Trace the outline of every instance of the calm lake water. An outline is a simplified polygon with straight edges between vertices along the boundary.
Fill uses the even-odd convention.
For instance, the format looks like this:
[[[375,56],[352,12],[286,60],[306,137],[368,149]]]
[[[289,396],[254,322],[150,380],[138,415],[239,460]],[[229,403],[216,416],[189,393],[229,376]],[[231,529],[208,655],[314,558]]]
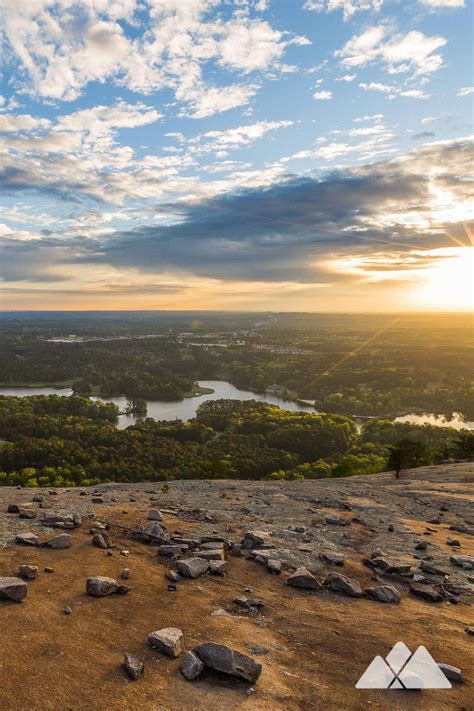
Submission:
[[[310,405],[301,405],[271,394],[258,394],[251,391],[240,390],[227,381],[205,380],[198,383],[201,387],[213,389],[213,393],[200,395],[196,397],[173,401],[147,401],[148,408],[147,416],[159,420],[170,420],[179,419],[185,421],[194,417],[200,404],[208,400],[231,399],[264,401],[287,410],[298,411],[315,412],[315,408]],[[448,426],[457,429],[467,428],[474,431],[474,422],[465,422],[459,413],[454,413],[452,419],[446,416],[429,413],[422,414],[409,414],[395,419],[396,422],[409,422],[415,424],[430,424],[438,426]],[[0,395],[21,396],[44,395],[55,394],[69,397],[73,391],[69,388],[38,387],[34,388],[18,387],[0,387]],[[101,400],[115,403],[121,411],[125,410],[128,402],[126,396],[105,398],[93,397],[92,400]],[[139,418],[133,415],[119,415],[117,424],[118,428],[123,429],[136,422]]]

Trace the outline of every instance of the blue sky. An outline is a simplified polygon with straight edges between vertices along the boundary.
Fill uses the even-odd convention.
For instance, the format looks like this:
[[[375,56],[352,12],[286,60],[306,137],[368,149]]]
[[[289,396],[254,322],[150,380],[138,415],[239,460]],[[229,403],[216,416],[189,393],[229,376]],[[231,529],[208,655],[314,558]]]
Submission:
[[[468,176],[472,151],[472,74],[470,58],[472,7],[469,0],[4,0],[0,8],[3,55],[0,91],[0,239],[3,279],[0,294],[2,308],[204,308],[348,311],[467,307],[466,282],[452,277],[465,267],[470,241]],[[449,287],[450,298],[435,293]]]

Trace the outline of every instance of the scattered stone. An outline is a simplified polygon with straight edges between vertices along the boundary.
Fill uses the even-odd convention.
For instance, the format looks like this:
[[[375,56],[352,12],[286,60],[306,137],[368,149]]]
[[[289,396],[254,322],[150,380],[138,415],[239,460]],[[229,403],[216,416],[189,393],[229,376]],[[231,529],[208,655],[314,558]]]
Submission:
[[[393,524],[389,524],[387,528],[388,532],[394,532],[394,526]]]
[[[130,570],[128,568],[124,568],[122,571],[121,576],[122,579],[129,579]]]
[[[447,545],[454,547],[460,547],[461,545],[460,541],[459,540],[454,538],[448,537],[447,542],[446,540]]]
[[[246,532],[242,541],[242,546],[247,549],[251,549],[262,546],[268,542],[268,535],[266,532],[255,530]]]
[[[198,646],[193,651],[208,668],[254,683],[260,675],[262,670],[262,666],[250,657],[233,650],[225,645],[212,642],[208,642]]]
[[[462,673],[460,669],[445,663],[438,663],[439,668],[450,681],[461,683],[463,682]]]
[[[19,513],[19,518],[24,519],[35,519],[37,514],[36,515],[36,510],[32,509],[24,508],[20,508]]]
[[[45,545],[50,548],[55,549],[66,549],[71,547],[71,535],[63,533],[47,540]]]
[[[151,633],[148,637],[148,643],[153,647],[163,652],[169,656],[175,658],[180,656],[183,650],[182,647],[182,643],[183,635],[181,630],[177,628],[169,627]]]
[[[41,503],[44,501],[44,497],[42,495],[38,494],[34,496],[33,495],[32,501],[35,502]]]
[[[123,594],[127,593],[132,589],[126,586],[118,584],[116,580],[112,578],[100,576],[92,576],[87,579],[86,586],[86,593],[95,597],[103,597],[114,593]]]
[[[336,514],[325,514],[324,519],[325,523],[331,525],[344,525],[344,519],[340,516]]]
[[[15,539],[16,543],[27,545],[31,545],[36,546],[39,544],[40,540],[38,536],[32,532],[24,532],[16,534]]]
[[[98,548],[103,549],[107,549],[108,547],[106,542],[104,538],[101,534],[97,533],[95,533],[92,538],[92,545]]]
[[[473,636],[474,636],[474,627],[468,627],[464,629],[466,630],[465,631],[468,635]]]
[[[54,573],[54,568],[50,567],[51,566],[47,566],[44,568],[44,572],[49,573]]]
[[[295,525],[292,524],[287,527],[287,530],[296,533],[304,533],[306,532],[306,528],[305,526]]]
[[[254,609],[262,608],[265,603],[261,600],[252,598],[242,597],[237,597],[232,601],[239,606],[249,610]]]
[[[351,597],[361,597],[363,593],[360,584],[355,580],[347,577],[339,573],[333,572],[329,572],[322,584],[332,590],[332,591],[341,593]]]
[[[443,596],[437,591],[433,588],[428,585],[419,583],[411,582],[410,585],[410,592],[414,595],[423,599],[430,602],[438,602],[443,600]]]
[[[24,564],[19,566],[19,576],[27,580],[32,580],[36,578],[38,574],[38,567],[33,565]]]
[[[342,566],[345,560],[343,555],[339,553],[329,551],[322,553],[322,558],[328,562],[334,565]]]
[[[405,563],[395,562],[389,561],[381,557],[376,558],[371,558],[373,566],[377,568],[386,574],[406,575],[406,574],[410,573],[412,567],[410,563]]]
[[[427,523],[434,524],[440,524],[441,522],[441,518],[438,516],[434,516],[427,519]]]
[[[202,559],[209,561],[221,561],[225,559],[224,549],[202,550],[197,550],[196,555]]]
[[[176,565],[179,572],[185,577],[192,578],[196,578],[205,573],[206,573],[209,568],[209,562],[201,557],[194,557],[194,558],[178,561]]]
[[[91,498],[91,502],[97,504],[101,504],[105,503],[105,501],[103,497],[101,496],[92,496]]]
[[[267,647],[261,646],[255,643],[249,643],[247,646],[253,654],[260,655],[264,655],[269,653],[270,651]]]
[[[226,561],[218,560],[210,560],[209,563],[209,570],[211,574],[217,575],[224,576],[226,571],[227,565]]]
[[[364,591],[367,596],[372,599],[384,603],[400,603],[400,593],[395,587],[387,585],[383,585],[385,586],[380,586],[368,588]]]
[[[73,614],[72,613],[72,608],[68,606],[64,608],[63,612],[67,615]]]
[[[187,651],[183,656],[181,662],[181,672],[187,680],[194,680],[200,675],[204,668],[204,664],[201,660],[195,653],[191,651]]]
[[[127,674],[133,681],[138,680],[143,673],[144,669],[144,664],[134,655],[128,652],[125,652],[124,657],[124,666]]]
[[[0,577],[0,599],[7,599],[16,602],[21,602],[26,596],[28,592],[28,584],[20,578],[16,577],[10,577]]]
[[[321,586],[314,576],[303,566],[297,569],[294,573],[287,578],[286,584],[295,587],[309,589],[320,589]]]
[[[417,550],[426,550],[428,545],[429,544],[425,541],[417,541],[414,547],[416,551]]]
[[[280,560],[276,559],[271,559],[271,558],[267,560],[266,565],[268,569],[272,574],[279,575],[281,572],[282,564]]]
[[[175,570],[171,569],[167,570],[165,574],[167,579],[171,581],[172,582],[177,582],[181,579],[180,578],[178,574]]]
[[[153,521],[161,521],[162,517],[160,511],[156,510],[157,509],[153,509],[149,511],[148,516],[148,520]]]
[[[474,568],[474,556],[460,555],[451,555],[450,558],[450,562],[459,567],[470,570]]]
[[[158,553],[159,555],[166,556],[179,555],[183,553],[184,546],[173,544],[164,544],[159,546]]]
[[[18,514],[20,510],[19,506],[17,504],[11,503],[9,503],[7,509],[7,513],[13,513]]]

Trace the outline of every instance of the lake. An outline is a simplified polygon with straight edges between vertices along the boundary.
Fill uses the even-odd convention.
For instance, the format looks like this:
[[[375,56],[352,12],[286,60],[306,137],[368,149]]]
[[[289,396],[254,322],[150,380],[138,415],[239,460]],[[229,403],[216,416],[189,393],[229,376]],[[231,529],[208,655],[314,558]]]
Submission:
[[[200,404],[209,400],[226,399],[251,400],[264,401],[282,408],[293,411],[316,412],[314,406],[295,403],[273,394],[261,394],[239,389],[227,381],[209,380],[198,381],[200,387],[212,389],[213,393],[200,395],[195,397],[171,401],[147,400],[147,416],[159,420],[170,420],[179,419],[185,421],[194,417]],[[430,424],[438,426],[448,426],[457,429],[467,428],[474,431],[474,422],[465,422],[460,413],[454,413],[452,417],[430,413],[414,413],[395,418],[395,422],[409,422],[415,424]],[[69,388],[35,387],[0,387],[0,395],[19,396],[47,395],[54,394],[65,396],[70,396],[73,391]],[[128,400],[124,395],[119,397],[92,397],[93,400],[101,400],[115,403],[121,411],[125,410]],[[139,418],[134,415],[123,415],[118,416],[117,427],[123,429],[136,422]]]

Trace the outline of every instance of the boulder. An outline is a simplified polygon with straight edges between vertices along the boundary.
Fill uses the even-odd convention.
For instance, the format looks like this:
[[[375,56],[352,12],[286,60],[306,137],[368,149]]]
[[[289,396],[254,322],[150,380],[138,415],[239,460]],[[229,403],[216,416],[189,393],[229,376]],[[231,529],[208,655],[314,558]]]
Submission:
[[[111,578],[100,576],[92,576],[87,579],[86,586],[86,593],[95,597],[103,597],[112,594],[123,594],[127,593],[132,589],[126,586],[118,584],[116,580]]]
[[[20,544],[37,546],[39,544],[40,540],[38,536],[32,532],[28,531],[16,534],[15,538],[15,542]]]
[[[182,644],[183,635],[181,630],[177,628],[169,627],[151,633],[148,637],[148,642],[153,648],[157,649],[174,658],[179,657],[183,651]]]
[[[19,576],[27,580],[32,580],[36,578],[38,574],[38,567],[33,565],[24,564],[19,566]]]
[[[180,545],[174,544],[164,544],[159,546],[158,553],[160,555],[167,556],[178,555],[182,554],[185,547]]]
[[[474,568],[474,556],[462,555],[451,555],[450,558],[450,562],[459,567],[470,570]]]
[[[454,681],[459,683],[463,682],[462,673],[460,669],[451,665],[443,663],[438,663],[438,667],[443,673],[450,681]]]
[[[37,514],[36,515],[36,510],[27,508],[20,508],[19,511],[19,517],[22,519],[35,519]]]
[[[46,541],[46,546],[53,549],[66,549],[71,547],[71,535],[64,533],[58,535],[51,538]]]
[[[322,553],[322,558],[327,562],[334,565],[342,566],[345,560],[343,555],[336,552],[328,551]]]
[[[262,671],[262,666],[249,656],[240,653],[232,649],[225,645],[212,642],[207,642],[196,647],[193,651],[205,666],[213,670],[245,680],[251,683],[256,682]]]
[[[28,592],[28,584],[23,580],[17,577],[0,577],[0,598],[11,600],[15,602],[21,602],[26,596]]]
[[[157,509],[153,509],[149,511],[148,516],[148,520],[151,521],[161,521],[162,517],[160,511],[156,510]]]
[[[221,561],[225,559],[225,554],[223,548],[219,549],[207,550],[199,550],[195,551],[196,555],[201,558],[208,561]]]
[[[145,534],[151,536],[155,537],[160,538],[164,541],[167,541],[167,537],[161,525],[156,521],[155,521],[148,525],[145,531]]]
[[[223,576],[225,575],[227,565],[226,561],[218,560],[210,560],[209,563],[209,570],[211,574]]]
[[[144,668],[144,664],[134,655],[128,652],[125,652],[124,657],[124,666],[127,673],[129,677],[133,680],[137,680],[143,674]]]
[[[279,575],[281,572],[282,564],[280,560],[271,558],[267,560],[266,564],[267,568],[272,574]]]
[[[268,533],[261,531],[256,530],[252,530],[245,533],[244,537],[242,541],[242,546],[245,548],[250,549],[258,547],[268,542]]]
[[[294,573],[287,578],[286,583],[288,585],[295,587],[307,589],[318,589],[321,587],[319,583],[313,575],[304,567],[299,567]]]
[[[9,503],[7,509],[7,513],[13,513],[18,514],[20,510],[20,509],[19,505],[13,503]]]
[[[106,542],[104,538],[100,533],[97,533],[93,535],[92,540],[92,545],[101,549],[107,549],[108,547]]]
[[[181,672],[187,680],[193,680],[197,678],[201,673],[204,668],[204,665],[200,658],[192,651],[187,651],[183,656],[181,662]]]
[[[361,597],[363,593],[360,584],[355,580],[336,572],[329,572],[322,584],[333,591],[341,593],[351,597]]]
[[[178,561],[176,565],[179,573],[185,577],[192,578],[196,578],[205,573],[206,573],[209,568],[209,562],[201,557],[194,557],[194,558]]]
[[[443,600],[442,594],[430,586],[425,584],[412,582],[410,585],[410,592],[414,595],[423,599],[430,602],[439,602]]]
[[[371,587],[364,590],[365,594],[370,598],[377,601],[384,603],[400,603],[400,594],[398,590],[394,587],[389,585],[382,585],[384,586]]]

